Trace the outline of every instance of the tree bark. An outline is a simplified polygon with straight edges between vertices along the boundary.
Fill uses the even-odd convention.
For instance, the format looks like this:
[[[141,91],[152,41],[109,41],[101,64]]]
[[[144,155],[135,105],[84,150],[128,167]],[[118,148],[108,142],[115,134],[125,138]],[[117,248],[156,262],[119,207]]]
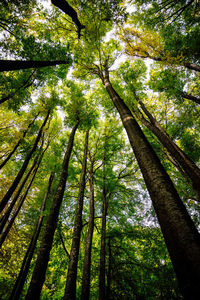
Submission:
[[[84,265],[82,279],[82,289],[81,300],[89,300],[90,296],[90,283],[91,263],[91,256],[92,244],[94,225],[94,169],[93,171],[94,165],[94,160],[92,159],[91,161],[89,175],[89,180],[90,198],[89,207],[90,211],[89,215],[88,230],[85,244]]]
[[[31,60],[27,61],[13,60],[0,60],[0,72],[8,71],[12,71],[16,70],[33,68],[35,69],[43,67],[53,66],[62,64],[66,64],[69,62],[67,61],[60,60],[56,61],[35,61]]]
[[[77,12],[74,9],[71,5],[69,5],[67,1],[63,0],[51,0],[52,4],[59,8],[60,9],[66,14],[71,17],[72,20],[76,25],[78,29],[78,38],[80,38],[80,34],[82,29],[86,27],[85,26],[81,24],[78,18]]]
[[[107,209],[108,205],[107,200],[107,196],[105,184],[105,170],[104,161],[103,165],[104,181],[103,189],[102,216],[102,225],[101,240],[100,259],[99,286],[99,300],[105,300],[106,298],[106,287],[105,280],[106,266],[106,262],[105,258],[106,254],[106,225]]]
[[[21,295],[26,278],[30,267],[31,262],[36,246],[37,241],[40,233],[44,217],[44,213],[46,205],[47,200],[49,197],[53,180],[55,174],[52,172],[49,178],[49,181],[47,191],[45,194],[43,202],[40,211],[40,215],[38,219],[37,224],[28,248],[23,261],[20,271],[12,291],[10,298],[10,300],[16,300],[20,299],[20,295]]]
[[[199,282],[200,280],[200,236],[184,205],[183,204],[171,180],[165,170],[156,154],[147,140],[131,112],[124,102],[111,85],[108,74],[106,69],[106,75],[99,74],[113,103],[119,112],[122,122],[125,128],[131,145],[134,152],[142,173],[161,227],[166,244],[176,273],[178,280],[180,289],[185,299],[197,299],[200,292]]]
[[[189,94],[188,94],[184,92],[182,92],[181,95],[183,98],[190,100],[198,104],[200,104],[200,98],[198,98]]]
[[[3,215],[3,216],[0,221],[0,233],[2,233],[2,236],[1,236],[0,240],[1,242],[2,238],[3,236],[3,241],[4,241],[12,226],[14,221],[17,216],[26,197],[22,196],[21,199],[23,199],[22,202],[22,204],[20,204],[21,200],[19,200],[19,204],[18,204],[13,216],[12,215],[11,219],[5,229],[4,229],[5,225],[9,218],[13,208],[15,205],[19,197],[21,192],[25,185],[33,169],[35,168],[32,180],[31,179],[31,183],[29,187],[27,187],[27,193],[25,191],[25,195],[27,195],[28,192],[31,186],[36,174],[42,160],[43,156],[47,149],[49,145],[49,143],[46,148],[43,151],[38,161],[38,157],[36,158],[31,167],[29,171],[25,177],[18,190],[10,204]],[[42,149],[43,145],[43,142],[40,148]],[[2,243],[0,242],[0,245],[2,245]],[[2,232],[4,230],[3,234]],[[12,222],[10,221],[13,220]],[[36,169],[35,167],[36,165]]]
[[[64,300],[76,300],[76,284],[77,272],[78,260],[80,244],[80,240],[82,228],[82,219],[83,203],[85,187],[86,179],[85,180],[86,174],[87,161],[88,143],[89,131],[87,130],[85,139],[84,154],[83,158],[81,175],[79,185],[79,191],[77,201],[77,205],[75,219],[73,232],[72,243],[70,254],[70,258],[68,270],[66,283],[65,292],[63,299]]]
[[[197,194],[200,202],[200,170],[190,158],[175,144],[169,136],[160,125],[147,109],[143,103],[143,102],[139,101],[140,104],[143,111],[149,119],[149,121],[148,121],[143,117],[141,117],[141,120],[144,125],[154,133],[163,145],[169,152],[171,156],[175,158],[175,159],[180,165],[184,171],[188,176],[191,180],[193,185],[194,190]]]
[[[15,145],[13,149],[9,154],[5,160],[0,164],[0,169],[3,168],[3,167],[8,161],[12,156],[18,148],[21,143],[25,137],[27,133],[30,128],[34,123],[39,114],[39,112],[34,119],[30,122],[27,128],[23,133],[22,137],[18,140],[17,144]]]
[[[10,198],[16,189],[18,185],[18,184],[22,178],[22,177],[25,172],[29,162],[33,154],[36,150],[39,142],[42,135],[43,129],[44,128],[46,124],[50,114],[50,110],[48,110],[47,114],[43,122],[36,138],[33,146],[27,154],[25,158],[24,162],[20,170],[14,180],[11,186],[3,198],[0,204],[0,212],[4,209],[8,202]]]
[[[108,269],[107,280],[106,295],[106,300],[110,300],[111,299],[110,295],[111,297],[111,282],[112,266],[112,258],[111,243],[111,238],[109,235],[108,242]]]
[[[47,220],[44,231],[40,247],[32,277],[30,285],[25,300],[35,300],[40,299],[40,295],[45,278],[46,271],[49,259],[50,252],[52,247],[54,234],[57,226],[58,219],[60,208],[62,201],[66,185],[66,181],[68,176],[68,167],[71,154],[73,148],[73,144],[75,135],[79,122],[78,119],[71,132],[69,139],[68,145],[66,150],[63,162],[62,169],[59,182],[53,201]]]

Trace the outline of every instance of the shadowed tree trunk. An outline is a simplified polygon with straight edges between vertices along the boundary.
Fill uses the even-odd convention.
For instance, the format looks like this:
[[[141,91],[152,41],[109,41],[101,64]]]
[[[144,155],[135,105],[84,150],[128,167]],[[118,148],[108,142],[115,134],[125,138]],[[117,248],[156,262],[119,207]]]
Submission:
[[[76,300],[76,287],[77,269],[79,252],[80,244],[80,240],[82,228],[82,217],[83,203],[85,187],[85,183],[86,171],[87,161],[88,143],[89,131],[87,130],[85,139],[84,154],[83,158],[81,175],[79,185],[79,191],[78,195],[76,212],[73,232],[72,243],[70,254],[70,259],[69,263],[66,283],[65,292],[63,299],[64,300]]]
[[[48,143],[46,147],[43,151],[38,161],[36,158],[31,168],[28,173],[24,179],[17,192],[2,218],[1,219],[0,227],[2,234],[0,238],[0,248],[10,230],[14,222],[14,221],[18,214],[25,200],[31,186],[38,170],[44,154],[46,151],[49,145]],[[17,201],[24,186],[27,180],[31,173],[34,168],[35,168],[32,178],[26,189],[26,191],[23,196],[22,195],[17,206],[9,222],[5,228],[5,225],[9,218],[12,210]],[[42,143],[41,148],[42,150],[43,144],[43,143]],[[36,165],[36,169],[35,167]]]
[[[10,300],[17,300],[19,299],[22,292],[25,281],[30,267],[31,262],[36,246],[37,241],[40,233],[44,217],[44,213],[46,205],[47,199],[48,199],[50,195],[51,187],[53,180],[55,174],[52,172],[49,178],[49,181],[47,191],[45,194],[43,202],[40,211],[40,215],[38,219],[37,224],[28,248],[23,261],[20,271],[12,291],[10,298]]]
[[[27,61],[17,60],[0,60],[0,72],[7,71],[11,71],[16,70],[33,68],[35,69],[43,67],[53,66],[62,64],[66,64],[69,62],[67,61],[60,60],[56,61],[35,61],[31,60]]]
[[[25,300],[39,300],[41,291],[45,278],[46,271],[49,259],[50,252],[52,247],[53,239],[54,235],[57,225],[60,208],[62,201],[66,185],[66,181],[68,176],[68,169],[69,161],[73,147],[74,138],[79,123],[78,119],[71,132],[68,143],[63,162],[62,169],[59,182],[53,201],[47,220],[44,230],[40,248],[38,254],[35,267],[33,273],[30,285]]]
[[[190,158],[175,144],[169,136],[160,125],[147,109],[143,103],[143,102],[139,101],[140,104],[143,111],[146,115],[148,117],[149,121],[147,121],[142,115],[141,119],[142,123],[156,135],[159,140],[163,145],[169,152],[172,157],[178,162],[181,167],[191,180],[193,185],[193,187],[198,196],[199,202],[200,200],[200,170]]]
[[[109,235],[108,242],[108,269],[107,280],[106,295],[106,300],[110,300],[111,285],[111,281],[112,265],[112,258],[111,243],[111,238]]]
[[[66,14],[71,17],[72,20],[76,25],[78,29],[78,38],[80,38],[81,30],[86,27],[85,26],[81,24],[78,18],[77,12],[74,9],[71,5],[70,6],[66,0],[51,0],[52,4],[59,8],[60,9]]]
[[[198,98],[189,94],[188,94],[184,92],[182,92],[181,95],[183,98],[190,100],[198,104],[200,104],[200,98]]]
[[[99,286],[99,300],[105,300],[106,294],[105,276],[106,268],[106,263],[105,259],[106,253],[106,221],[108,204],[107,201],[107,195],[105,183],[106,178],[105,169],[105,159],[106,161],[105,154],[104,153],[103,166],[103,190],[102,209],[102,221],[101,240],[100,259]]]
[[[39,112],[35,117],[29,124],[27,128],[23,133],[22,137],[18,140],[17,144],[15,145],[13,149],[9,154],[5,160],[0,164],[0,169],[3,168],[4,164],[5,165],[15,152],[25,137],[27,133],[30,128],[34,123],[39,114]]]
[[[94,161],[92,158],[91,161],[89,175],[89,181],[90,197],[90,201],[89,205],[90,211],[89,215],[88,230],[85,244],[84,265],[82,279],[82,289],[81,300],[89,300],[90,294],[90,284],[91,258],[92,242],[94,226],[94,169]]]
[[[29,162],[33,154],[36,150],[39,142],[42,135],[43,129],[44,128],[46,124],[50,114],[50,110],[48,110],[47,114],[41,126],[33,146],[27,154],[25,158],[24,162],[20,170],[14,180],[11,186],[3,198],[0,204],[0,212],[4,209],[8,202],[10,198],[16,189],[21,179],[25,172]]]
[[[152,200],[155,211],[157,215],[170,256],[178,279],[180,289],[185,299],[196,299],[200,292],[199,282],[200,280],[200,236],[196,228],[169,177],[156,154],[147,140],[131,112],[122,99],[117,93],[112,86],[109,79],[109,74],[107,69],[104,76],[99,70],[99,74],[113,103],[119,112],[122,122],[125,128],[131,145],[134,152],[144,178],[148,190]]]

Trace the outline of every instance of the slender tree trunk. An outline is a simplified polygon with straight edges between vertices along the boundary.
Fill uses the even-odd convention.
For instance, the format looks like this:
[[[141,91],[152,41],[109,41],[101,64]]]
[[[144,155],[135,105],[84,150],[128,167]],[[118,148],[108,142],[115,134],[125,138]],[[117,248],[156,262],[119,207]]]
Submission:
[[[144,125],[154,133],[163,145],[169,152],[171,156],[175,158],[175,159],[180,165],[184,171],[192,181],[193,187],[198,196],[200,202],[200,170],[190,158],[176,145],[156,120],[150,113],[145,106],[141,101],[139,101],[140,105],[141,105],[142,109],[147,116],[151,122],[147,121],[144,117],[141,117],[141,120]]]
[[[191,63],[184,62],[183,65],[187,68],[191,70],[197,71],[200,72],[200,66],[195,64]]]
[[[1,104],[13,97],[20,89],[24,88],[24,89],[29,87],[33,84],[34,80],[33,79],[30,83],[30,80],[33,75],[35,71],[35,69],[23,83],[15,92],[11,93],[4,97],[0,99],[0,104]]]
[[[99,300],[105,300],[106,296],[106,287],[105,280],[106,262],[105,258],[106,254],[106,225],[107,207],[107,197],[105,185],[105,182],[104,183],[103,190],[103,194],[102,213],[102,225],[101,240],[100,259],[100,264],[99,283]],[[104,180],[105,181],[105,177]]]
[[[17,192],[2,218],[1,219],[0,227],[2,234],[0,238],[0,248],[10,230],[14,222],[14,221],[18,214],[24,202],[28,192],[32,184],[37,172],[43,157],[43,156],[47,149],[49,145],[49,143],[43,151],[38,161],[36,158],[31,168],[28,173],[24,179]],[[12,210],[17,201],[24,186],[31,173],[34,168],[35,168],[34,173],[30,182],[24,194],[20,199],[16,209],[15,209],[14,213],[9,222],[5,228],[5,225],[9,218]],[[42,150],[43,144],[43,143],[42,143],[41,148]],[[36,169],[35,167],[36,165]]]
[[[111,284],[111,279],[112,263],[112,258],[111,243],[111,239],[109,236],[108,241],[108,252],[109,256],[108,261],[108,268],[107,281],[106,296],[106,300],[110,300]]]
[[[10,298],[10,300],[17,300],[19,299],[22,292],[25,281],[30,267],[31,262],[35,249],[36,245],[41,229],[44,217],[44,213],[46,205],[47,200],[49,197],[53,180],[55,174],[52,172],[49,178],[49,181],[47,191],[45,194],[43,202],[40,211],[40,215],[38,219],[37,224],[25,256],[18,276],[12,291]]]
[[[8,161],[12,156],[18,148],[21,143],[25,137],[27,133],[30,128],[34,123],[34,122],[38,116],[40,114],[38,113],[34,119],[30,122],[27,128],[23,133],[22,137],[18,140],[17,144],[15,145],[13,149],[9,154],[5,160],[0,164],[0,169],[3,168],[3,167]]]
[[[47,114],[44,120],[36,138],[33,146],[27,154],[23,164],[20,170],[14,180],[11,186],[3,198],[0,204],[0,212],[4,209],[8,202],[10,198],[14,192],[23,176],[25,172],[29,162],[33,154],[36,150],[39,142],[42,135],[43,129],[44,128],[46,124],[50,114],[50,110],[48,110]]]
[[[24,69],[35,68],[33,69],[44,67],[53,66],[62,64],[66,64],[69,62],[67,61],[60,60],[56,61],[35,61],[31,60],[27,61],[13,60],[0,60],[0,72],[6,71],[10,71]]]
[[[62,171],[60,176],[60,180],[53,201],[47,220],[44,231],[40,247],[32,277],[30,285],[25,300],[40,300],[40,295],[45,278],[46,271],[49,259],[50,252],[52,247],[54,234],[57,226],[58,219],[60,208],[62,201],[66,185],[66,181],[68,176],[68,169],[69,161],[73,147],[74,138],[79,122],[77,121],[71,132],[67,148],[65,154],[62,167]]]
[[[82,280],[82,291],[81,300],[89,300],[90,294],[90,283],[91,263],[91,256],[92,244],[94,225],[94,171],[93,169],[94,165],[94,161],[92,158],[91,162],[89,176],[90,199],[89,207],[90,207],[89,219],[88,226],[88,230],[85,245],[84,264]]]
[[[131,112],[124,102],[113,88],[109,80],[108,71],[104,77],[100,74],[101,77],[108,93],[119,113],[124,126],[127,132],[128,137],[144,178],[148,190],[152,200],[155,211],[157,215],[170,256],[179,282],[180,289],[185,299],[197,299],[200,292],[200,288],[199,284],[200,278],[200,236],[196,228],[169,177],[156,154],[147,140]]]
[[[86,134],[85,141],[84,154],[83,158],[81,175],[80,179],[79,188],[79,192],[77,201],[77,205],[75,219],[73,232],[72,243],[70,254],[70,258],[68,270],[66,283],[65,292],[63,299],[64,300],[76,300],[76,284],[77,272],[78,260],[80,244],[80,240],[82,228],[82,219],[83,203],[85,187],[85,182],[87,161],[88,143],[89,131],[87,131]]]
[[[9,205],[6,209],[6,210],[3,214],[0,220],[0,234],[1,234],[3,230],[5,225],[8,220],[12,210],[18,199],[20,195],[22,190],[26,183],[30,175],[35,167],[37,163],[37,161],[35,160],[32,165],[22,182],[14,197]]]

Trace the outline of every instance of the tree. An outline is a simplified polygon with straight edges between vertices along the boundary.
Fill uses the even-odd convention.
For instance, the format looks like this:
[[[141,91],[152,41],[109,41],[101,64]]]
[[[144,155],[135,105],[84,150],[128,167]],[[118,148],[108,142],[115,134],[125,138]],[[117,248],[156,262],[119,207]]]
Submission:
[[[82,168],[79,185],[79,192],[77,200],[77,206],[76,210],[75,217],[72,242],[70,254],[69,265],[68,269],[66,285],[65,290],[64,299],[76,299],[76,285],[77,269],[78,259],[80,244],[80,239],[82,227],[82,217],[83,205],[84,193],[86,181],[86,174],[87,160],[88,144],[89,132],[87,129],[86,133],[84,151],[82,166]]]

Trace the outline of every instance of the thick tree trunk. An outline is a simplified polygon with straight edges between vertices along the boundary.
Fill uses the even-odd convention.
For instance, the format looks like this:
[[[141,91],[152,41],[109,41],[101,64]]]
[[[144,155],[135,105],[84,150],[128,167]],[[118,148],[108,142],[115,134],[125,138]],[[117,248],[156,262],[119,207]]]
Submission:
[[[91,256],[92,244],[94,225],[94,172],[93,168],[94,166],[94,162],[92,159],[91,162],[89,175],[89,179],[90,197],[90,201],[89,205],[90,211],[89,215],[88,230],[85,245],[84,264],[82,280],[82,291],[81,300],[89,300],[90,296],[90,283],[91,263]]]
[[[198,98],[189,94],[188,94],[184,92],[182,92],[181,95],[183,98],[190,100],[198,104],[200,104],[200,98]]]
[[[190,158],[175,144],[169,136],[163,129],[153,116],[150,113],[146,108],[144,104],[140,101],[139,102],[144,112],[149,119],[149,121],[148,121],[143,117],[141,117],[141,120],[144,125],[154,133],[163,145],[169,152],[171,156],[175,158],[175,159],[180,165],[184,171],[192,181],[193,187],[198,196],[200,202],[200,170]]]
[[[60,60],[56,61],[35,61],[31,60],[27,61],[11,60],[0,60],[0,72],[6,71],[10,71],[24,69],[35,68],[33,69],[44,67],[53,66],[62,64],[66,64],[69,62]]]
[[[0,212],[4,209],[8,202],[10,198],[16,189],[21,179],[25,172],[29,162],[33,154],[36,150],[39,142],[42,135],[43,129],[44,128],[46,124],[50,114],[50,110],[48,110],[47,114],[43,122],[36,138],[33,146],[27,154],[23,164],[20,170],[14,180],[11,186],[3,198],[0,204]]]
[[[40,211],[40,215],[38,219],[37,224],[28,248],[23,261],[20,271],[12,291],[10,298],[10,300],[18,300],[20,297],[30,266],[31,262],[35,249],[36,245],[41,229],[44,217],[44,213],[46,205],[47,200],[49,197],[54,176],[54,173],[52,172],[49,178],[49,181],[47,191],[45,194],[43,202]]]
[[[81,24],[78,18],[77,12],[74,9],[71,5],[70,6],[66,0],[51,0],[52,4],[59,8],[60,9],[66,14],[71,17],[72,20],[76,25],[78,29],[78,38],[80,38],[80,34],[82,29],[86,27],[85,26]]]
[[[76,284],[77,272],[78,260],[80,244],[80,240],[82,228],[82,217],[83,203],[85,187],[85,182],[87,161],[88,143],[89,131],[87,131],[86,134],[85,141],[84,154],[83,158],[81,175],[80,179],[79,188],[79,192],[77,201],[77,205],[75,219],[73,232],[72,243],[70,254],[70,258],[68,270],[66,283],[65,292],[63,299],[64,300],[76,300]]]
[[[106,259],[105,261],[106,253],[106,225],[107,207],[107,196],[105,187],[105,183],[104,185],[103,190],[103,194],[102,213],[102,225],[101,240],[100,259],[100,263],[99,282],[99,300],[105,300],[106,294],[105,273],[106,275]]]
[[[9,160],[18,148],[21,143],[25,137],[30,128],[34,123],[34,122],[38,116],[40,114],[38,113],[34,119],[30,122],[27,128],[23,133],[22,137],[18,140],[17,144],[15,145],[13,149],[9,154],[5,160],[0,164],[0,169],[3,168],[3,167]]]
[[[41,291],[45,278],[46,271],[49,259],[50,252],[52,247],[54,234],[57,226],[58,219],[60,208],[62,201],[66,185],[66,181],[68,176],[68,169],[69,161],[73,147],[74,138],[79,122],[78,120],[76,124],[73,128],[70,135],[68,145],[65,154],[62,167],[62,171],[60,176],[60,180],[53,201],[47,220],[44,231],[41,243],[41,247],[40,247],[32,277],[30,285],[25,300],[36,300],[40,299],[40,295]]]
[[[108,93],[118,111],[129,138],[130,143],[134,152],[144,178],[148,190],[152,200],[155,211],[157,215],[170,256],[178,279],[180,289],[185,299],[197,299],[200,292],[199,282],[200,280],[200,236],[196,228],[169,177],[156,154],[148,142],[131,112],[124,102],[113,88],[109,80],[108,72],[105,77],[101,77]]]

